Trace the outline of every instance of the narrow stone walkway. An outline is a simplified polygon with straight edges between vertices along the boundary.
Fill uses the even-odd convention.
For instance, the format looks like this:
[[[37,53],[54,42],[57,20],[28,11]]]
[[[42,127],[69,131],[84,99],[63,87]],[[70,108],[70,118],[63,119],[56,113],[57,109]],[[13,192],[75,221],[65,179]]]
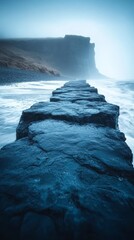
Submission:
[[[132,166],[132,155],[131,151],[125,142],[125,135],[119,131],[118,126],[119,107],[118,106],[107,103],[104,96],[98,94],[97,89],[91,87],[84,81],[74,81],[67,83],[61,88],[54,91],[49,102],[43,102],[35,104],[28,110],[23,111],[17,130],[17,140],[13,143],[5,146],[0,152],[0,239],[5,240],[90,240],[126,240],[133,239],[134,207],[134,172]]]

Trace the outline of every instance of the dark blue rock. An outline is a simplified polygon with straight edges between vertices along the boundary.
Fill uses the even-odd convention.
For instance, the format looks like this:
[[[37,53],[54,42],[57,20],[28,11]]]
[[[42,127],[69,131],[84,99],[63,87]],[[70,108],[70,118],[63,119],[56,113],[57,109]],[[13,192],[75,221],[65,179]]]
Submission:
[[[52,98],[56,96],[59,102],[38,103],[34,105],[29,109],[24,111],[17,129],[17,141],[2,148],[0,152],[0,196],[0,236],[2,240],[14,239],[15,240],[42,240],[46,239],[59,240],[106,240],[121,239],[119,240],[133,239],[134,205],[134,173],[132,165],[132,153],[126,143],[124,134],[119,131],[118,126],[119,107],[108,103],[99,94],[84,81],[79,82],[70,82],[64,85],[63,88],[54,91]],[[98,100],[90,101],[89,98],[94,98],[94,92]],[[75,98],[75,102],[71,101]]]

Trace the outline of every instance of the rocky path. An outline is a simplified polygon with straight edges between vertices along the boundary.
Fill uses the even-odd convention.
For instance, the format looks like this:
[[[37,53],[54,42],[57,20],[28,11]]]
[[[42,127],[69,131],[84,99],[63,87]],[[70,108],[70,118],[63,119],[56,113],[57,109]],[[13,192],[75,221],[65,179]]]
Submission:
[[[120,240],[133,239],[134,235],[134,172],[132,166],[132,155],[131,151],[125,142],[125,135],[119,131],[118,126],[119,107],[106,102],[104,96],[98,94],[96,89],[90,86],[84,81],[67,82],[63,87],[54,91],[49,102],[43,102],[35,104],[29,109],[23,112],[17,129],[17,141],[4,147],[0,152],[0,239],[5,240],[102,240]]]

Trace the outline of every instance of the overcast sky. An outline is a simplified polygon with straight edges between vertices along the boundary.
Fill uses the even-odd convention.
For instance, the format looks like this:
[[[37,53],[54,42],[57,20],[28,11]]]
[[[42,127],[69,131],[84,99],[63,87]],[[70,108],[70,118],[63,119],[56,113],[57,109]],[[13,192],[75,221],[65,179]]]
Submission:
[[[134,78],[134,0],[58,0],[0,0],[0,38],[15,37],[52,37],[63,36],[66,34],[75,34],[79,35],[90,36],[91,41],[95,43],[96,59],[96,64],[98,68],[103,74],[116,78]]]

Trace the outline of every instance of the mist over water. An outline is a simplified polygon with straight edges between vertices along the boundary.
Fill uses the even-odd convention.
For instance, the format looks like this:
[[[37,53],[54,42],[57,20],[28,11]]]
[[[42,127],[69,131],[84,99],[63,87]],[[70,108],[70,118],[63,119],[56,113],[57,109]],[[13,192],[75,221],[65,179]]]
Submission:
[[[38,81],[40,82],[35,82],[19,83],[6,86],[0,86],[0,113],[1,111],[0,120],[0,147],[5,145],[14,141],[16,136],[16,128],[18,124],[22,111],[28,108],[33,104],[37,102],[44,101],[49,101],[52,91],[61,86],[64,85],[65,81]],[[127,143],[131,149],[134,155],[134,121],[133,123],[134,109],[133,103],[134,95],[134,81],[117,81],[109,79],[103,80],[88,80],[89,84],[96,87],[98,89],[99,93],[105,95],[107,101],[120,106],[120,110],[119,125],[120,130],[125,133]]]
[[[95,43],[96,59],[96,63],[97,67],[101,73],[112,78],[134,78],[134,72],[133,64],[134,60],[134,47],[133,43],[134,35],[133,25],[134,19],[134,0],[67,0],[26,0],[20,1],[16,0],[0,0],[0,38],[34,38],[57,37],[63,37],[67,34],[80,35],[86,36],[91,38],[91,41]]]

